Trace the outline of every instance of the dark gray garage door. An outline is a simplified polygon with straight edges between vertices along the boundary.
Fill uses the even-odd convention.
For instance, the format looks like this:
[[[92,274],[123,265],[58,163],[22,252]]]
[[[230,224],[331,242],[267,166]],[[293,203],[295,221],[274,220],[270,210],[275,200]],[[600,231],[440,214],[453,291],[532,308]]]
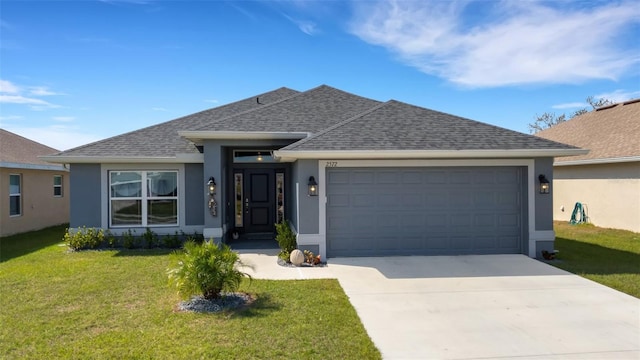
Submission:
[[[523,253],[523,231],[526,227],[525,167],[444,167],[436,168],[327,168],[327,256],[439,255]]]

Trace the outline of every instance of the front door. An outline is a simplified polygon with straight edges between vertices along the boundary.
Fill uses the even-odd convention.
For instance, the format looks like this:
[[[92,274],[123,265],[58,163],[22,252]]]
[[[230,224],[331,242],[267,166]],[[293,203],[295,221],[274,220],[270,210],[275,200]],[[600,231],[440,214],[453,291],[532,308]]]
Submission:
[[[244,183],[244,225],[246,233],[263,233],[267,232],[272,233],[274,230],[274,224],[276,220],[275,208],[275,173],[273,169],[246,169],[244,172],[245,176]]]

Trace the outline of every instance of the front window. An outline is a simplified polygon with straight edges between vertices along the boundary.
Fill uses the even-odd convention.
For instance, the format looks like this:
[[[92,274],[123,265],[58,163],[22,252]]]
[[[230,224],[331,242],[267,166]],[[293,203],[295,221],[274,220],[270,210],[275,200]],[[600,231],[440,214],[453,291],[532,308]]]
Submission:
[[[9,185],[9,193],[10,213],[9,211],[10,216],[18,216],[22,214],[21,211],[21,175],[17,174],[10,174],[9,177],[10,178]]]
[[[178,225],[178,190],[177,171],[110,171],[110,225],[115,227],[122,226],[149,226]]]
[[[54,197],[62,197],[62,176],[60,175],[54,175],[53,179],[54,181],[53,189]]]

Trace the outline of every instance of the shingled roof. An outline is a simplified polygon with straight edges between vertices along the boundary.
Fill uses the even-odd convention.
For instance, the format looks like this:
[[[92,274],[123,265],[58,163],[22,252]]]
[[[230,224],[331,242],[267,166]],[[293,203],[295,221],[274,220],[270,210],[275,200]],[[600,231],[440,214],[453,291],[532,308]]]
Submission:
[[[100,158],[106,161],[163,161],[169,158],[180,161],[186,161],[180,155],[199,154],[197,147],[204,139],[267,139],[286,138],[296,142],[275,152],[276,157],[295,159],[294,153],[304,153],[310,158],[322,151],[338,152],[340,156],[355,156],[352,158],[368,158],[370,153],[354,155],[353,151],[400,153],[397,158],[438,156],[461,157],[506,157],[557,156],[583,152],[578,148],[486,124],[392,100],[384,103],[356,95],[325,85],[303,92],[282,88],[230,104],[208,110],[69,150],[46,159],[57,162],[90,162]]]
[[[391,100],[313,136],[290,145],[282,149],[298,151],[328,150],[332,151],[365,150],[495,150],[522,149],[575,149],[575,147],[546,140],[510,130],[448,114],[400,102]]]
[[[576,117],[535,134],[538,137],[569,144],[591,150],[588,154],[577,156],[556,158],[556,164],[561,165],[602,162],[640,161],[640,111],[640,98],[620,103],[603,107]]]
[[[192,142],[180,136],[177,132],[187,130],[194,130],[239,113],[245,112],[295,95],[299,92],[284,87],[242,100],[155,125],[113,137],[62,152],[56,155],[68,157],[84,157],[88,156],[103,157],[120,157],[129,155],[139,157],[174,157],[178,154],[194,154],[199,152]]]
[[[52,154],[58,152],[58,150],[0,128],[0,166],[5,167],[36,168],[50,168],[52,165],[40,159],[39,156]],[[59,166],[54,167],[59,168]]]

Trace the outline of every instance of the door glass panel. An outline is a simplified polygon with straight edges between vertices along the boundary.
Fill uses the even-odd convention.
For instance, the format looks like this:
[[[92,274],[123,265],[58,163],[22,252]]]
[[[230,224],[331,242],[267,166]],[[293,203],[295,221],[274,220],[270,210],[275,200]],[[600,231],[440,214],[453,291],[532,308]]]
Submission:
[[[276,173],[276,223],[280,223],[284,221],[285,208],[284,201],[284,185],[285,187],[284,180],[284,173]]]
[[[235,227],[243,227],[243,174],[241,173],[234,174],[235,206]]]
[[[272,156],[270,150],[254,151],[241,151],[237,150],[239,151],[234,151],[234,163],[271,163],[276,162]]]

